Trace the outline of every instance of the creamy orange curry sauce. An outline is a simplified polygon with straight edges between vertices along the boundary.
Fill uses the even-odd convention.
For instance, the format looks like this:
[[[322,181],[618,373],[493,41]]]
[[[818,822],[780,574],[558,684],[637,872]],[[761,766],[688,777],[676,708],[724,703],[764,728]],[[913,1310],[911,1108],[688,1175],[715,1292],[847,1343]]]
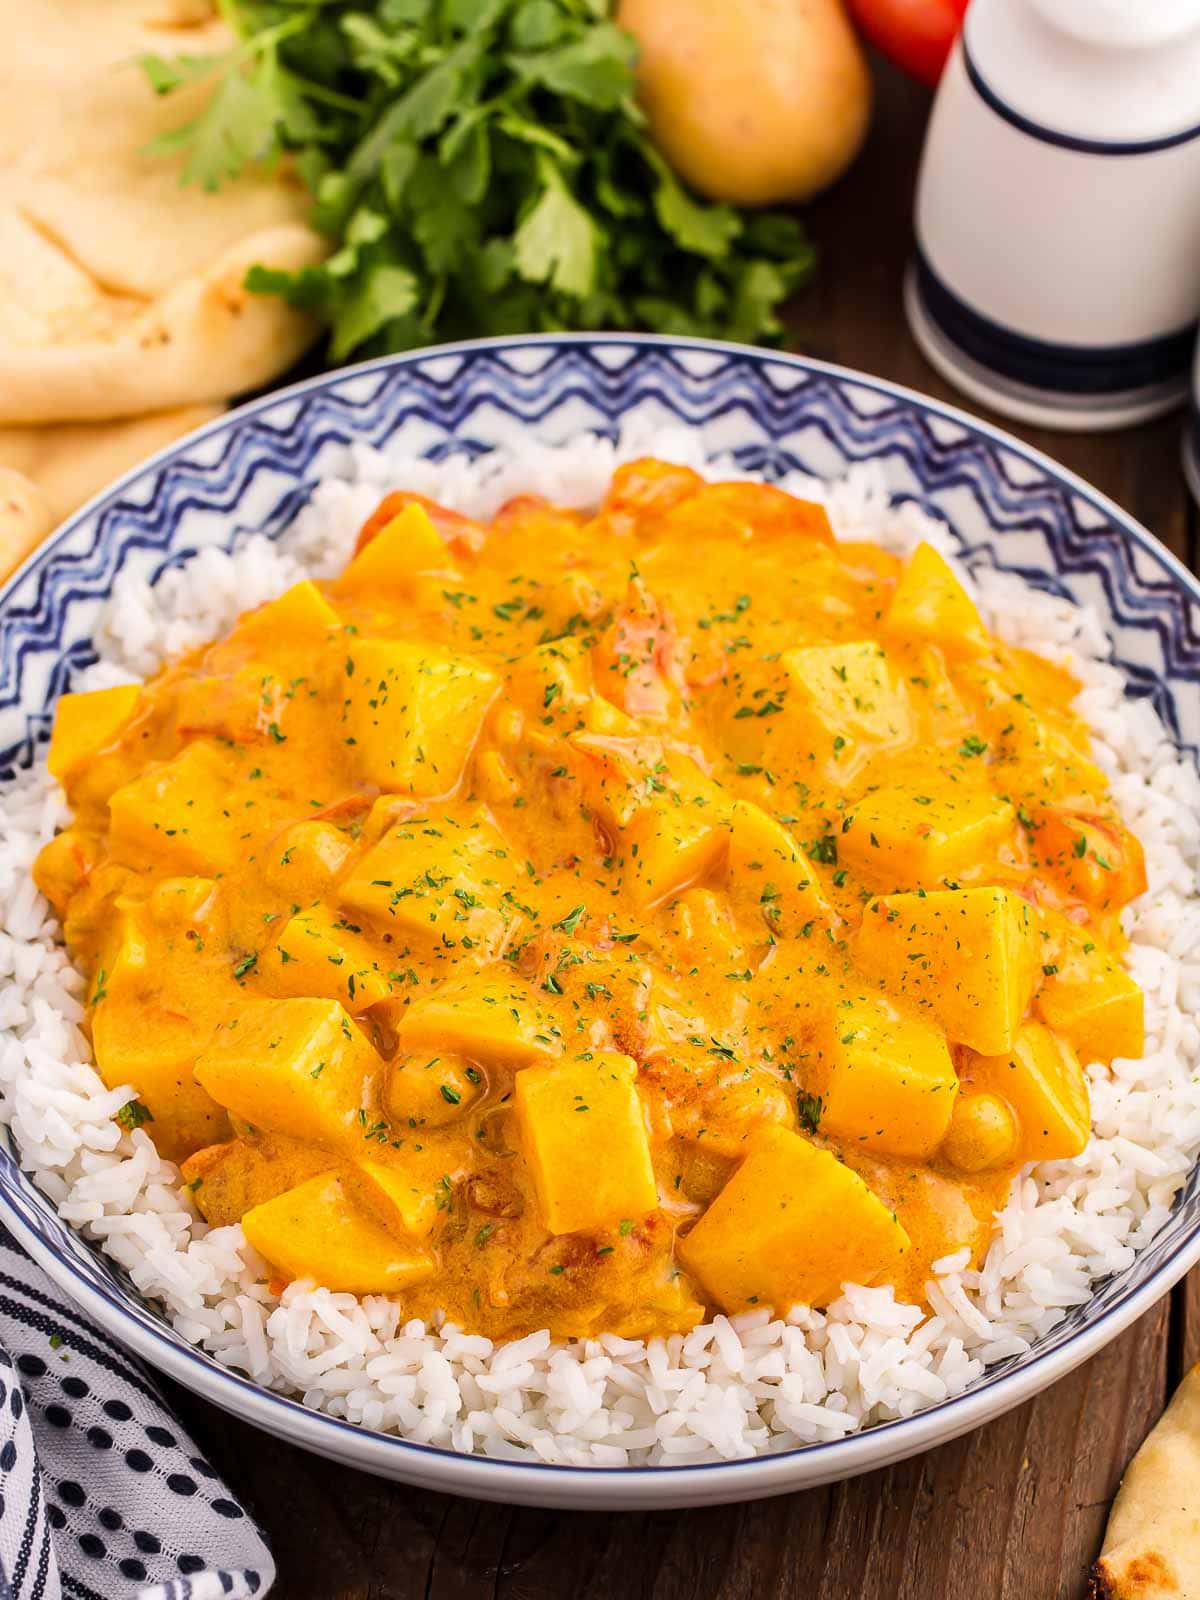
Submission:
[[[241,1225],[278,1282],[307,1277],[335,1289],[400,1295],[411,1316],[436,1311],[487,1334],[679,1331],[718,1309],[828,1303],[843,1282],[888,1283],[919,1301],[931,1261],[967,1245],[976,1255],[1021,1163],[1079,1153],[1089,1136],[1086,1064],[1142,1053],[1142,995],[1121,967],[1120,907],[1145,887],[1141,851],[1120,820],[1071,703],[1078,685],[1061,666],[998,642],[931,546],[903,561],[870,544],[834,543],[824,511],[769,487],[705,483],[681,468],[646,460],[620,469],[596,515],[517,498],[487,528],[406,493],[386,497],[337,582],[300,584],[146,684],[64,698],[49,751],[76,818],[41,854],[36,873],[89,980],[87,1018],[101,1075],[137,1095],[122,1113],[178,1162],[204,1218]]]

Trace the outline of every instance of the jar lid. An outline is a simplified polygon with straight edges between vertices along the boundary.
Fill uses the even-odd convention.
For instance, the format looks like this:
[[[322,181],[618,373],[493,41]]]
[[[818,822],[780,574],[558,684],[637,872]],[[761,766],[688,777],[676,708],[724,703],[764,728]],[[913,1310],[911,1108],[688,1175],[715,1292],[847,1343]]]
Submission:
[[[1029,0],[1034,7],[1050,25],[1080,42],[1102,48],[1134,49],[1162,44],[1200,28],[1200,0],[1089,0]]]
[[[1045,131],[1049,137],[1083,141],[1100,154],[1200,134],[1200,0],[1051,0],[973,0],[966,15],[961,41],[967,70],[982,94],[1013,120]]]

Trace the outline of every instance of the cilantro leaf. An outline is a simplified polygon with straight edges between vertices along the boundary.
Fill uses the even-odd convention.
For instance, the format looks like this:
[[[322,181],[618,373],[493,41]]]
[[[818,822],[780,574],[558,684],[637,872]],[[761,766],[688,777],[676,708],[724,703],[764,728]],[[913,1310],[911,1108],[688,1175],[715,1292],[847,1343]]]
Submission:
[[[540,198],[518,227],[514,236],[515,266],[521,276],[532,282],[545,282],[567,294],[583,298],[594,287],[597,230],[588,213],[571,195],[557,167],[547,158],[538,162],[544,185]]]
[[[479,221],[476,213],[452,185],[447,183],[446,171],[435,159],[427,158],[421,161],[410,182],[406,203],[411,212],[411,232],[420,247],[430,270],[435,276],[452,272],[460,253],[475,248],[478,242]]]
[[[680,180],[650,141],[635,96],[636,42],[614,22],[611,0],[318,0],[231,0],[227,13],[241,36],[224,54],[141,57],[148,93],[169,97],[185,87],[200,111],[156,140],[150,153],[179,161],[183,181],[214,189],[252,166],[288,158],[313,197],[312,223],[331,243],[326,261],[290,274],[261,265],[247,274],[247,287],[320,314],[329,325],[332,360],[462,337],[546,329],[647,326],[659,331],[752,340],[779,336],[778,306],[812,270],[813,256],[800,223],[786,214],[745,212],[705,201]]]
[[[208,56],[199,57],[182,54],[170,59],[154,54],[146,54],[137,58],[137,63],[142,69],[155,93],[159,95],[165,95],[182,86],[204,79],[225,59]]]
[[[514,54],[510,59],[511,69],[526,82],[601,110],[613,110],[630,97],[632,68],[636,60],[637,48],[632,36],[606,21],[564,45],[534,54]]]
[[[491,153],[487,114],[482,107],[459,116],[442,137],[438,153],[450,188],[464,205],[477,206],[485,196],[491,171]]]
[[[456,106],[467,97],[467,74],[476,63],[483,49],[484,39],[465,40],[428,71],[418,76],[404,95],[391,105],[350,156],[346,170],[351,179],[363,181],[376,172],[390,145],[397,139],[418,140],[438,132],[449,119]]]
[[[149,156],[170,154],[185,148],[189,154],[182,175],[184,183],[195,183],[213,192],[227,179],[235,177],[250,163],[267,160],[277,149],[276,130],[280,115],[279,102],[268,85],[236,68],[222,76],[206,112],[183,127],[159,136],[145,148]]]
[[[328,280],[323,270],[309,266],[296,274],[255,264],[248,272],[245,282],[248,289],[257,293],[279,295],[298,309],[312,311],[318,310],[327,304],[329,296]]]
[[[745,263],[738,272],[733,287],[730,337],[751,343],[760,330],[772,335],[781,331],[772,309],[786,296],[789,289],[788,278],[777,264],[763,260],[752,260]]]
[[[684,249],[692,253],[720,258],[727,254],[732,243],[742,231],[741,219],[731,206],[702,203],[688,194],[667,164],[647,145],[644,153],[658,178],[653,199],[655,212],[664,230]]]
[[[510,40],[517,51],[543,50],[558,43],[563,35],[566,24],[561,7],[552,0],[528,0],[517,9],[510,24]]]
[[[331,352],[334,359],[339,360],[390,322],[405,317],[419,302],[420,284],[417,274],[396,263],[378,262],[364,270],[342,301]]]

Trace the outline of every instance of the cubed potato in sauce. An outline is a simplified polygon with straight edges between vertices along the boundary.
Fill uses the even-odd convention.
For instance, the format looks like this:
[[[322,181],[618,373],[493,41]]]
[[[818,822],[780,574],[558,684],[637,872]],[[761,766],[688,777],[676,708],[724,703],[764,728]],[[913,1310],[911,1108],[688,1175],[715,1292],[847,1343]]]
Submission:
[[[843,1141],[896,1156],[928,1159],[946,1137],[959,1084],[945,1036],[940,1029],[920,1015],[905,1015],[881,996],[870,993],[846,998],[837,1005],[815,1075],[821,1087],[821,1128]]]
[[[1034,907],[1010,890],[998,887],[893,894],[868,902],[855,946],[855,959],[862,970],[877,980],[884,993],[926,1010],[951,1039],[986,1053],[1009,1049],[1038,985],[1040,943]]]
[[[322,1174],[249,1210],[241,1220],[247,1239],[285,1281],[308,1278],[329,1288],[363,1295],[393,1293],[428,1278],[435,1270],[435,1257],[426,1247],[383,1226],[351,1202],[337,1173]]]
[[[757,1136],[740,1168],[680,1245],[681,1258],[724,1311],[737,1312],[762,1304],[786,1313],[794,1304],[823,1305],[836,1297],[845,1282],[870,1284],[895,1273],[910,1243],[903,1227],[857,1175],[831,1155],[792,1131],[772,1129]]]
[[[945,557],[925,543],[905,559],[875,544],[836,539],[825,509],[765,484],[708,481],[690,468],[647,460],[623,463],[597,505],[563,507],[518,493],[486,524],[403,489],[383,498],[340,577],[296,583],[146,682],[63,697],[48,751],[72,814],[35,869],[85,981],[83,1027],[106,1085],[126,1092],[120,1130],[182,1164],[188,1202],[214,1226],[241,1225],[267,1280],[396,1297],[400,1319],[439,1316],[488,1337],[680,1334],[715,1312],[828,1305],[852,1282],[922,1300],[932,1262],[964,1248],[978,1266],[1013,1179],[1027,1161],[1078,1155],[1090,1135],[1089,1078],[1143,1049],[1143,995],[1125,965],[1121,909],[1144,888],[1144,864],[1072,703],[1079,687],[1066,666],[1004,643]]]
[[[637,1065],[631,1058],[611,1052],[594,1052],[583,1059],[525,1068],[515,1076],[515,1103],[524,1146],[545,1225],[553,1235],[599,1228],[626,1218],[637,1219],[657,1207],[657,1189],[643,1115],[636,1087]]]

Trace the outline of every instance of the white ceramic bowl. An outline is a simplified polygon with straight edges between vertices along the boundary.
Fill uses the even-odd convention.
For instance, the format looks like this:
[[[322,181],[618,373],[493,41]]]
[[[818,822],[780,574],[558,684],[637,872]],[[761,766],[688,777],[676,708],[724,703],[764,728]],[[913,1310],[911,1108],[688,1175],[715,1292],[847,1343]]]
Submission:
[[[588,429],[613,433],[631,417],[697,428],[709,453],[732,451],[744,468],[769,475],[798,467],[828,478],[867,458],[879,458],[896,497],[914,499],[951,522],[969,564],[1005,567],[1101,612],[1132,692],[1150,697],[1181,745],[1194,754],[1200,734],[1200,586],[1146,531],[1078,479],[994,428],[895,386],[822,363],[725,345],[613,336],[480,342],[390,359],[331,374],[240,409],[164,451],[82,510],[0,591],[0,776],[26,766],[47,734],[52,703],[87,659],[98,609],[119,571],[135,568],[152,580],[199,545],[230,545],[247,528],[278,534],[348,441],[383,443],[398,436],[432,454],[458,443],[482,451],[518,426],[555,443]],[[942,1443],[1028,1398],[1098,1350],[1164,1293],[1200,1255],[1200,1201],[1194,1176],[1166,1227],[1127,1271],[1110,1280],[1026,1355],[995,1366],[965,1394],[916,1415],[836,1442],[733,1463],[613,1470],[568,1468],[467,1457],[364,1430],[268,1392],[187,1345],[106,1259],[82,1242],[24,1177],[6,1138],[0,1148],[0,1218],[45,1269],[104,1328],[168,1375],[263,1429],[337,1461],[414,1484],[504,1502],[606,1509],[709,1504],[765,1496],[861,1473]]]

